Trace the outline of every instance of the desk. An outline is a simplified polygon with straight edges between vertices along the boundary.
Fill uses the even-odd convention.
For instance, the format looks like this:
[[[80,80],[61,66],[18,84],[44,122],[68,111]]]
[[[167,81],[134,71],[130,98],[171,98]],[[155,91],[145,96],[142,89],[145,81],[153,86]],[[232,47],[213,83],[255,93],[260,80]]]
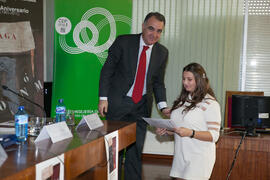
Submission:
[[[11,180],[17,179],[15,180],[35,179],[35,165],[43,161],[64,153],[64,167],[65,165],[64,173],[65,179],[74,179],[92,168],[91,179],[106,179],[107,175],[106,158],[105,150],[104,135],[112,132],[118,130],[119,134],[119,151],[136,141],[136,123],[123,122],[119,121],[104,121],[104,134],[101,133],[97,131],[87,131],[73,132],[74,137],[63,141],[59,142],[53,144],[49,141],[44,142],[43,146],[36,148],[34,142],[35,138],[29,137],[26,144],[19,148],[15,146],[7,148],[8,158],[0,168],[0,179]]]
[[[269,180],[270,178],[270,134],[260,134],[260,137],[246,137],[243,141],[237,157],[229,180]],[[227,175],[234,157],[237,148],[241,139],[240,133],[232,133],[234,134],[223,135],[221,134],[220,138],[217,144],[216,158],[216,162],[212,173],[211,180],[226,180]]]

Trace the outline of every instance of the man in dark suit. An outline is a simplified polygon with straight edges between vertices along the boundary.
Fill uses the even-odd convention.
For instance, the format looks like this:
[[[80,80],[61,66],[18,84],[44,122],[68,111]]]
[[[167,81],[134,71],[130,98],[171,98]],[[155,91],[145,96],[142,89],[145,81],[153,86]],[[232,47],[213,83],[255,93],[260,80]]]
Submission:
[[[122,35],[118,37],[109,49],[108,56],[106,61],[101,71],[100,77],[99,94],[99,111],[101,116],[105,116],[109,120],[117,120],[135,122],[137,123],[136,130],[136,143],[133,144],[126,149],[124,168],[125,179],[132,179],[137,180],[141,179],[142,172],[141,169],[141,157],[146,131],[147,124],[141,117],[150,117],[152,108],[153,98],[153,92],[158,107],[164,115],[168,115],[170,111],[167,107],[166,98],[166,91],[164,83],[164,76],[168,55],[168,51],[166,47],[158,43],[165,24],[165,20],[164,16],[157,12],[152,12],[147,15],[142,26],[142,34]],[[119,166],[119,172],[121,172],[121,162],[122,154],[120,151]],[[121,174],[119,174],[119,179],[121,178]]]

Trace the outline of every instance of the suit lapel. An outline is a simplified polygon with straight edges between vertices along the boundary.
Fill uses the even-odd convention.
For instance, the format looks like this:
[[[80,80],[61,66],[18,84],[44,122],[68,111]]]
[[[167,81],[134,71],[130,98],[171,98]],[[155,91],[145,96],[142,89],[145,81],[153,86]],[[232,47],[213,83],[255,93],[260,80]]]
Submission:
[[[153,46],[150,58],[149,67],[148,65],[147,80],[147,84],[151,82],[150,81],[152,74],[154,66],[156,63],[153,61],[157,60],[157,56],[156,45],[155,43],[154,46]]]
[[[133,45],[130,46],[131,50],[130,49],[131,54],[130,59],[131,72],[132,82],[133,82],[135,78],[137,65],[138,57],[139,48],[140,40],[140,33],[136,38],[136,42],[129,42]]]

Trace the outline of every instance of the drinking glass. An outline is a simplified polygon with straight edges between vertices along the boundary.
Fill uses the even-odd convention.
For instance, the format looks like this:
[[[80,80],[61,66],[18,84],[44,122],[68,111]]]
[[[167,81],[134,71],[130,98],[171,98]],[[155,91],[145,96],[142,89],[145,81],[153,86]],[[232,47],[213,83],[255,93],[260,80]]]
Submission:
[[[28,127],[28,135],[31,136],[38,136],[43,126],[46,125],[46,118],[44,117],[31,117],[29,118]]]

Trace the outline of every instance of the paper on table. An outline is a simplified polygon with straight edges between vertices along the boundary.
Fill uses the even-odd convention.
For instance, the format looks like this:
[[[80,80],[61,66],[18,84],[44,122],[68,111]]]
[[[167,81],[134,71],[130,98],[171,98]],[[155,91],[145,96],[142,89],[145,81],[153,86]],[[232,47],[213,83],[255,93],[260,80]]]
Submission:
[[[15,124],[14,120],[9,120],[11,121],[8,121],[0,123],[0,134],[15,134]]]
[[[5,151],[3,147],[2,149],[2,145],[0,143],[0,168],[2,165],[8,157],[8,156]]]
[[[171,121],[173,120],[168,119],[164,119],[150,118],[143,118],[148,124],[152,126],[161,128],[165,128],[172,131],[173,129],[177,127],[175,123],[176,122]]]
[[[1,121],[0,126],[5,126],[6,128],[6,126],[10,127],[14,127],[15,125],[15,121],[14,120],[10,120],[8,121],[2,122]]]
[[[15,134],[15,128],[13,127],[14,128],[10,127],[0,127],[0,134]]]

